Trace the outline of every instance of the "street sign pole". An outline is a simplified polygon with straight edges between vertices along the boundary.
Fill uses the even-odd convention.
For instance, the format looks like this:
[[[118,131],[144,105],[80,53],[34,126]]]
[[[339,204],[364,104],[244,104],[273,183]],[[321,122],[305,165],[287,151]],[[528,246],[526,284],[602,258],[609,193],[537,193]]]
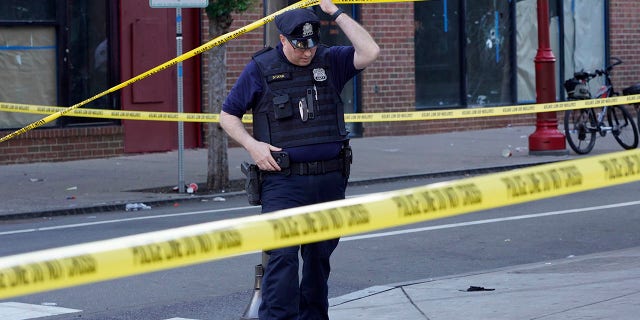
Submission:
[[[208,0],[150,0],[150,7],[155,8],[176,8],[176,46],[177,56],[181,56],[183,53],[182,42],[183,38],[182,31],[182,19],[181,8],[205,8],[208,4]],[[185,193],[184,162],[184,122],[180,121],[177,123],[178,127],[178,193]],[[183,72],[183,63],[181,61],[177,63],[177,113],[184,113]]]
[[[178,123],[178,166],[179,170],[178,193],[185,193],[184,163],[184,122],[180,121]],[[184,113],[183,85],[183,64],[181,61],[177,63],[177,105],[178,113]],[[182,55],[182,21],[181,8],[176,8],[176,40],[177,56]]]

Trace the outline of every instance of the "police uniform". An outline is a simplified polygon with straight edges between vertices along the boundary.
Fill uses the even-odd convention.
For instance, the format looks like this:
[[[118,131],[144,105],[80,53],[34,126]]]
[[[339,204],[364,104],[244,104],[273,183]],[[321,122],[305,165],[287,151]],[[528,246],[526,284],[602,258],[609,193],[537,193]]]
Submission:
[[[284,13],[276,18],[277,27],[295,48],[317,47],[315,56],[309,65],[302,67],[291,64],[284,55],[281,43],[275,48],[267,48],[255,54],[232,89],[223,106],[225,112],[240,117],[251,108],[253,115],[253,135],[255,139],[281,148],[289,155],[289,165],[280,172],[262,172],[261,199],[263,213],[324,202],[344,199],[350,163],[350,154],[340,94],[346,82],[360,72],[353,67],[354,48],[344,46],[327,47],[318,44],[319,20],[313,12],[307,9],[297,9]],[[260,319],[328,319],[328,290],[327,283],[330,271],[330,256],[338,243],[338,239],[267,251],[270,260],[266,267],[261,288],[262,302],[259,312]],[[303,259],[302,278],[298,277],[299,264],[298,251]]]

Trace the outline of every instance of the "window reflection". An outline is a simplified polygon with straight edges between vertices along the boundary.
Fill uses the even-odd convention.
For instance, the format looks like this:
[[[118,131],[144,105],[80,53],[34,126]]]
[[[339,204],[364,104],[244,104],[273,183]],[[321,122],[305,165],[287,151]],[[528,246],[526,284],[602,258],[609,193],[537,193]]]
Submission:
[[[104,14],[108,9],[107,1],[75,1],[69,4],[70,22],[68,66],[69,70],[69,85],[68,92],[69,104],[72,105],[94,96],[109,89],[109,44],[107,34],[107,24],[109,16]],[[69,125],[110,121],[106,119],[83,118],[77,117],[67,117],[60,120],[62,125]],[[111,96],[106,95],[82,107],[83,108],[112,109]]]
[[[458,12],[459,0],[451,0],[449,1],[436,1],[420,2],[415,4],[415,47],[416,105],[420,107],[439,108],[447,108],[460,105],[460,38]]]
[[[55,28],[51,26],[34,26],[25,25],[21,26],[0,26],[0,78],[0,102],[39,105],[56,105],[57,101],[56,84],[56,53]],[[23,127],[42,118],[42,115],[13,112],[0,112],[0,129],[14,129]],[[54,126],[53,122],[44,126]]]
[[[31,21],[35,20],[46,21],[54,21],[56,18],[56,10],[55,12],[56,1],[46,0],[2,0],[0,3],[0,20],[7,21]]]
[[[467,105],[479,107],[489,105],[507,104],[511,102],[509,83],[510,75],[509,47],[510,43],[510,14],[508,1],[480,0],[473,0],[466,3],[467,11],[465,15],[466,39],[466,53],[467,87]]]

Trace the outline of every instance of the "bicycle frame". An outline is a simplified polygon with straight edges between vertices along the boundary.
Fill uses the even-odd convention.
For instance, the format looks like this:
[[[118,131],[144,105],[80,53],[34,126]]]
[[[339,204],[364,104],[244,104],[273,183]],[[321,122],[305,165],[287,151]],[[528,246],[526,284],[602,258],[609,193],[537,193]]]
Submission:
[[[613,131],[613,127],[609,127],[604,125],[604,119],[607,113],[608,106],[603,106],[602,111],[597,113],[597,117],[598,129],[599,132],[602,137],[606,136],[607,132]],[[596,94],[596,98],[606,98],[613,95],[613,87],[610,83],[611,81],[607,73],[606,75],[605,80],[605,85],[601,86],[599,90],[598,90]]]

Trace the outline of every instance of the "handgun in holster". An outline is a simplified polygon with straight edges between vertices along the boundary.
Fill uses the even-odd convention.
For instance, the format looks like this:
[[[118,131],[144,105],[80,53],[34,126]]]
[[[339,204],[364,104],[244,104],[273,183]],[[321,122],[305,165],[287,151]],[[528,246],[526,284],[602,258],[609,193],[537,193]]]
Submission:
[[[247,195],[248,201],[250,205],[261,205],[261,190],[260,171],[257,165],[244,162],[241,165],[241,170],[246,177],[245,184],[245,190]]]
[[[348,179],[350,175],[350,169],[352,162],[353,158],[352,151],[351,147],[349,145],[345,145],[341,151],[341,155],[343,162],[343,175]]]

